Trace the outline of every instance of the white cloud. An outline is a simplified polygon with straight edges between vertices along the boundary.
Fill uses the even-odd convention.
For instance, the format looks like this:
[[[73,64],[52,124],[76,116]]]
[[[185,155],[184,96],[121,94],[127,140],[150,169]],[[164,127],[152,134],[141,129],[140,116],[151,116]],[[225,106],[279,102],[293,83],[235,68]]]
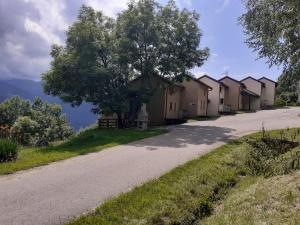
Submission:
[[[36,33],[42,38],[50,45],[55,44],[62,44],[62,41],[59,36],[55,35],[55,34],[51,29],[47,29],[47,27],[42,25],[37,22],[30,20],[32,19],[26,18],[24,22],[24,26],[26,31],[29,32],[34,32]]]
[[[105,15],[109,16],[114,17],[121,11],[125,9],[128,3],[128,0],[90,0],[85,0],[87,1],[85,3],[89,6],[93,7],[94,9],[102,11]]]
[[[217,11],[214,12],[219,13],[225,10],[225,8],[229,5],[230,1],[231,0],[221,0],[223,1],[221,7],[215,10]]]

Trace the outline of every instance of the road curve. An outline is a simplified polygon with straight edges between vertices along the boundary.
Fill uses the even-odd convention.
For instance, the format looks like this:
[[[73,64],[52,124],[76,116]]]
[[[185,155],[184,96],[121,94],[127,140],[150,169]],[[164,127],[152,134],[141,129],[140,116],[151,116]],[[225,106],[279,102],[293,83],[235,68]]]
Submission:
[[[290,127],[300,127],[300,108],[269,110],[252,113],[239,114],[234,116],[225,116],[213,121],[194,122],[170,127],[170,133],[115,147],[96,153],[80,156],[10,175],[0,177],[0,225],[53,225],[60,224],[95,207],[105,200],[120,193],[128,190],[147,181],[160,176],[171,169],[211,150],[232,138],[260,130],[263,124],[268,129],[276,129]]]

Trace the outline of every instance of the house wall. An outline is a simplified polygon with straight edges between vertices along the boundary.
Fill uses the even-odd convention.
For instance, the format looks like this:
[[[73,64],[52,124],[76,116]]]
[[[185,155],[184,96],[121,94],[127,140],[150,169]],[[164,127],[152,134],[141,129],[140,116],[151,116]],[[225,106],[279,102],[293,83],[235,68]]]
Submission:
[[[207,77],[204,77],[199,80],[201,81],[211,87],[212,87],[212,90],[208,92],[208,99],[209,101],[207,105],[207,115],[210,116],[217,116],[219,113],[219,107],[221,94],[220,90],[220,86],[224,88],[224,87],[220,85],[221,84]],[[222,95],[223,99],[225,94],[225,93],[223,90]]]
[[[166,119],[178,119],[180,118],[181,104],[181,96],[182,88],[175,86],[173,87],[168,87],[166,91],[166,105],[165,110]],[[155,109],[155,106],[152,107]]]
[[[179,84],[181,85],[185,87],[185,88],[182,93],[182,103],[181,105],[183,110],[187,115],[185,116],[192,117],[206,115],[207,105],[207,91],[208,93],[207,87],[194,80],[184,78],[184,80]]]
[[[146,82],[151,82],[152,87],[157,87],[155,91],[146,105],[147,113],[148,111],[149,121],[150,125],[160,125],[165,124],[165,115],[166,95],[166,89],[169,85],[167,84],[158,78],[154,78],[151,80]],[[134,91],[140,89],[142,85],[142,83],[141,79],[137,79],[130,83],[130,90]]]
[[[276,84],[275,83],[263,78],[263,79],[259,80],[265,84],[265,86],[262,90],[262,94],[261,101],[262,105],[271,106],[273,106],[274,105],[275,95]]]
[[[262,84],[254,79],[249,78],[247,79],[242,81],[242,82],[246,87],[248,90],[260,96],[261,96],[262,92]],[[261,98],[254,98],[252,97],[250,101],[251,110],[259,110],[261,105]],[[248,98],[246,101],[248,102]],[[246,109],[248,109],[247,107]],[[243,104],[244,106],[244,103]]]
[[[240,92],[241,90],[241,84],[238,83],[228,78],[224,78],[223,80],[222,78],[222,82],[228,86],[228,89],[226,93],[227,95],[228,96],[224,98],[224,101],[225,105],[229,105],[230,106],[232,111],[236,111],[242,109],[242,100]]]

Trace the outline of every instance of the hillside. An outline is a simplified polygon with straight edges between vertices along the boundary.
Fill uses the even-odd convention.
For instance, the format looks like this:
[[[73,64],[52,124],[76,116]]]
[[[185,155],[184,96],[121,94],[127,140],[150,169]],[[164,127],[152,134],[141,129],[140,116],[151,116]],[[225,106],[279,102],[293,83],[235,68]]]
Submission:
[[[42,99],[47,101],[51,103],[56,103],[62,105],[63,112],[66,113],[68,119],[71,125],[77,130],[81,128],[81,127],[85,127],[95,122],[97,118],[97,116],[90,112],[91,106],[87,104],[84,104],[79,107],[72,108],[70,104],[64,103],[58,98],[53,97],[45,94],[42,89],[41,82],[37,82],[28,80],[16,79],[12,79],[10,80],[0,80],[0,102],[2,102],[6,99],[16,95],[26,99],[33,100],[37,96],[41,97]]]

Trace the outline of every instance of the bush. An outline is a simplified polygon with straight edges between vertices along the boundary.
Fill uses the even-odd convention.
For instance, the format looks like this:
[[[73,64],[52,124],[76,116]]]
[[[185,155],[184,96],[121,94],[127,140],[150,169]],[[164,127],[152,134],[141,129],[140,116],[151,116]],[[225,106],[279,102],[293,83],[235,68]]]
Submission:
[[[11,130],[11,137],[19,143],[27,145],[32,144],[32,136],[36,133],[38,129],[38,125],[37,122],[34,121],[29,118],[30,117],[25,116],[23,117],[19,117],[12,127]]]
[[[268,176],[279,175],[284,174],[291,170],[294,170],[300,167],[300,152],[298,148],[293,149],[299,145],[299,142],[290,141],[283,138],[267,138],[263,138],[249,141],[250,140],[246,141],[248,145],[247,150],[247,155],[245,161],[246,166],[248,167],[252,175],[262,175],[268,177]]]
[[[61,106],[43,101],[40,98],[36,98],[32,104],[30,101],[24,100],[18,97],[14,97],[0,104],[0,125],[11,126],[11,137],[19,143],[26,145],[32,144],[31,145],[41,146],[48,145],[48,143],[53,141],[66,139],[74,133],[72,128],[69,125],[65,115],[62,112]]]
[[[287,103],[284,99],[280,98],[277,98],[274,103],[274,106],[282,107],[287,105]]]
[[[17,144],[14,142],[8,139],[0,139],[0,162],[2,162],[13,161],[17,159],[18,153],[17,148]]]

